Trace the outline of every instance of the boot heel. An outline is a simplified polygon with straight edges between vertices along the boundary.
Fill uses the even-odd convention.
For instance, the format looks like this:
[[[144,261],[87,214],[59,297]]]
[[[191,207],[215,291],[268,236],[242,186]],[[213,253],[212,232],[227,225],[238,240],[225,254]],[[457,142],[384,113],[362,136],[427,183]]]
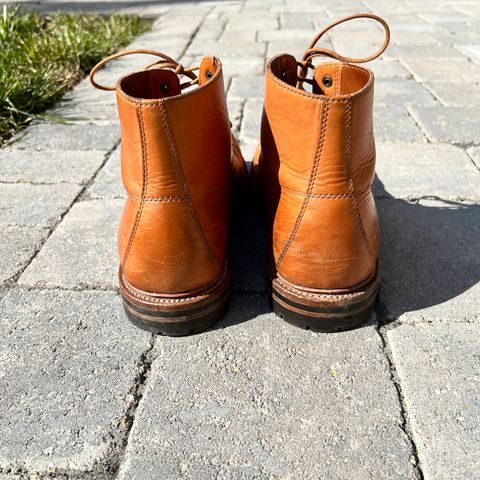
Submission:
[[[353,293],[337,294],[321,292],[315,293],[305,291],[274,279],[272,283],[271,294],[272,309],[274,313],[287,322],[303,329],[328,333],[349,330],[359,326],[367,320],[373,312],[378,288],[378,279],[376,278],[364,289]]]
[[[199,311],[189,310],[179,310],[172,313],[168,311],[149,310],[130,303],[124,298],[122,300],[127,317],[136,326],[151,333],[169,336],[183,336],[200,333],[208,329],[216,323],[227,313],[229,305],[229,295],[213,305]]]
[[[184,336],[199,333],[208,329],[222,318],[228,310],[231,293],[231,277],[229,271],[226,271],[220,280],[214,285],[203,291],[196,291],[186,295],[164,296],[157,294],[141,291],[129,285],[120,272],[120,291],[125,311],[128,318],[133,324],[142,329],[157,334],[171,336]]]

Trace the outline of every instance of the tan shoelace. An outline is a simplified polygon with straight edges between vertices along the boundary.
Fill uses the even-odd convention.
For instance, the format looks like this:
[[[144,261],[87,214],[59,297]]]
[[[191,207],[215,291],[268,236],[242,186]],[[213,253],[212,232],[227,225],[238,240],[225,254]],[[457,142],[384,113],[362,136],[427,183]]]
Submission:
[[[102,60],[93,67],[89,75],[89,79],[93,86],[101,90],[110,91],[115,90],[116,86],[107,86],[98,84],[95,80],[95,74],[110,61],[124,56],[136,54],[143,54],[157,56],[161,59],[147,65],[143,70],[147,70],[152,68],[173,70],[179,76],[183,75],[188,77],[192,80],[180,84],[181,89],[187,88],[198,83],[198,77],[194,72],[200,69],[197,67],[186,68],[182,65],[174,60],[170,57],[158,51],[142,49],[136,49],[134,50],[125,50],[109,56]]]
[[[390,40],[390,30],[385,20],[376,15],[368,13],[358,13],[343,18],[329,25],[319,32],[314,38],[308,48],[304,53],[301,61],[297,63],[299,69],[298,73],[297,88],[301,88],[304,82],[311,84],[313,80],[306,78],[309,69],[315,69],[311,59],[316,57],[323,56],[329,57],[347,63],[365,63],[373,60],[377,58],[384,52],[388,45]],[[356,58],[346,57],[324,47],[316,47],[316,45],[325,33],[342,23],[359,18],[365,18],[375,20],[381,24],[385,32],[385,39],[380,49],[370,56],[362,58]]]

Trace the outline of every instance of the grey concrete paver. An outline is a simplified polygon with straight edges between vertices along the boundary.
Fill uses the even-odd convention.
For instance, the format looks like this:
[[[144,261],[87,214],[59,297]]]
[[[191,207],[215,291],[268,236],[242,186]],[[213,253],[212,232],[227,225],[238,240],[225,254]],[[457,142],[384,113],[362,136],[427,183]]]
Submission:
[[[35,185],[20,183],[12,184],[0,184],[0,225],[35,226],[51,226],[60,219],[81,191],[82,186],[73,184],[43,185]]]
[[[115,289],[117,284],[117,272],[118,264],[116,246],[116,233],[123,204],[123,200],[92,200],[77,203],[73,206],[42,249],[38,255],[21,276],[18,283],[30,287],[38,287],[80,289]]]
[[[424,87],[412,79],[386,78],[377,78],[375,85],[375,105],[380,106],[390,106],[394,97],[396,105],[419,105],[432,106],[438,103],[433,95]]]
[[[396,103],[388,106],[374,106],[374,119],[375,137],[378,142],[425,142],[426,139],[423,133],[414,120],[408,113],[405,107]]]
[[[120,145],[112,152],[105,165],[99,173],[92,184],[88,189],[86,193],[89,198],[96,198],[100,199],[107,198],[113,199],[124,198],[126,197],[126,192],[123,186],[121,174]]]
[[[85,79],[48,112],[66,118],[67,123],[37,122],[20,134],[24,137],[0,154],[0,221],[4,233],[0,240],[0,315],[3,333],[0,347],[0,386],[7,401],[0,402],[0,478],[46,477],[49,472],[61,478],[110,478],[121,465],[121,478],[283,478],[422,478],[470,480],[478,473],[478,398],[476,384],[480,290],[479,219],[479,31],[480,6],[473,0],[408,1],[364,0],[360,9],[384,15],[392,28],[392,44],[382,59],[366,64],[376,75],[375,125],[378,163],[375,191],[382,229],[381,292],[377,310],[379,326],[374,318],[362,329],[336,335],[318,335],[295,329],[268,313],[265,284],[266,239],[260,214],[249,200],[233,214],[230,250],[234,273],[235,300],[227,318],[208,333],[185,339],[157,338],[151,352],[150,336],[131,327],[124,317],[119,297],[112,291],[117,285],[116,228],[125,195],[120,180],[119,133],[114,94],[94,90]],[[129,48],[159,49],[188,66],[195,65],[204,54],[216,53],[222,59],[230,119],[248,163],[259,139],[265,61],[275,54],[287,52],[300,57],[315,34],[332,20],[353,13],[351,2],[335,0],[239,0],[196,2],[55,2],[39,0],[26,6],[40,10],[131,11],[157,18],[151,30],[135,40]],[[368,20],[340,26],[319,44],[351,56],[369,54],[381,43],[382,29]],[[108,83],[153,61],[149,55],[120,59],[99,73],[98,80]],[[64,215],[47,241],[45,236]],[[98,174],[106,154],[113,152]]]
[[[403,325],[387,333],[402,386],[422,467],[425,480],[480,479],[480,395],[479,382],[480,360],[478,353],[480,349],[480,324],[451,324],[447,325]]]
[[[433,59],[419,58],[413,55],[406,58],[402,58],[402,62],[419,82],[445,82],[451,84],[468,82],[474,84],[477,82],[480,75],[480,65],[473,64],[465,58],[449,58],[448,61],[440,61]]]
[[[474,201],[480,201],[480,172],[473,164],[470,158],[461,148],[446,144],[397,144],[377,144],[377,161],[376,172],[389,195],[398,198],[418,198],[430,196],[436,196],[446,200],[467,199]]]
[[[62,150],[101,151],[110,150],[120,137],[120,133],[118,125],[99,125],[91,124],[69,125],[61,124],[44,123],[36,125],[32,125],[25,131],[20,133],[12,142],[12,148],[23,149],[50,150]]]
[[[334,336],[314,334],[294,328],[271,314],[265,314],[268,308],[265,299],[237,297],[224,323],[226,328],[182,340],[182,345],[169,338],[159,338],[156,347],[158,354],[152,365],[150,381],[136,415],[119,478],[140,480],[155,477],[193,479],[301,478],[306,480],[324,478],[375,478],[396,479],[413,478],[413,468],[409,443],[400,426],[401,420],[397,396],[382,349],[381,341],[373,326]],[[195,381],[191,382],[192,368],[195,368]]]
[[[69,183],[84,184],[88,182],[94,174],[101,166],[104,160],[106,152],[98,151],[29,151],[7,148],[0,151],[0,182],[17,183],[21,182],[42,183]]]
[[[0,344],[2,400],[0,404],[0,469],[7,472],[37,475],[43,478],[59,473],[71,478],[106,478],[113,467],[120,450],[128,424],[128,410],[135,401],[134,391],[135,379],[143,371],[142,356],[150,347],[150,335],[135,328],[124,320],[121,305],[116,293],[100,292],[30,291],[15,290],[8,293],[0,302],[2,340]]]
[[[462,83],[456,83],[453,88],[451,83],[439,82],[431,82],[424,84],[443,105],[452,107],[459,106],[465,107],[474,106],[480,106],[480,85],[468,82]]]
[[[424,107],[415,105],[408,107],[412,115],[425,132],[431,142],[441,142],[459,144],[467,144],[479,141],[478,133],[479,131],[480,107],[456,107],[426,106]]]
[[[0,286],[7,280],[13,277],[17,274],[27,265],[29,260],[39,248],[42,242],[46,237],[48,233],[47,227],[31,227],[3,226],[0,238]]]
[[[480,256],[478,252],[478,238],[480,230],[480,205],[464,202],[451,202],[435,200],[423,200],[413,203],[401,200],[386,199],[377,201],[382,235],[381,268],[383,281],[381,294],[382,304],[387,308],[383,313],[387,321],[399,319],[403,322],[420,321],[437,323],[478,321],[480,317],[478,302],[480,295]]]

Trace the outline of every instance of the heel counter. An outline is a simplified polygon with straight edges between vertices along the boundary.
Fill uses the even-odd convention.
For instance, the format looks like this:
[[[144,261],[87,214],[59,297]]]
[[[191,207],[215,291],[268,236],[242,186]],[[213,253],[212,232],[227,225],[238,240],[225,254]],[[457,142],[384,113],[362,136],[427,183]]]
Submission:
[[[219,264],[211,255],[209,250],[198,233],[185,201],[173,200],[140,202],[140,199],[130,197],[126,203],[119,227],[119,251],[122,271],[129,284],[143,291],[167,294],[180,293],[197,289],[212,282],[220,273]]]
[[[279,274],[291,283],[309,288],[331,290],[348,288],[361,283],[374,274],[376,267],[376,257],[378,253],[378,221],[372,197],[370,202],[371,193],[367,192],[356,199],[348,195],[321,195],[309,199],[301,222],[295,235],[277,268]],[[275,226],[277,241],[281,242],[282,233],[280,224]],[[278,208],[282,208],[282,200]],[[278,262],[278,254],[275,259]]]

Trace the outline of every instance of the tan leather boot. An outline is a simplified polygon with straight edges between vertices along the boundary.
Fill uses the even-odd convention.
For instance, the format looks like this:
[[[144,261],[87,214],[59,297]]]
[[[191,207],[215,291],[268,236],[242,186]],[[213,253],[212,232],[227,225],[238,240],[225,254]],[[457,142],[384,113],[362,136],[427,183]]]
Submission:
[[[231,286],[231,272],[226,253],[228,237],[233,176],[246,176],[245,166],[238,147],[231,133],[225,97],[221,62],[215,57],[204,57],[199,68],[187,69],[160,52],[139,50],[122,52],[105,59],[92,70],[90,81],[98,88],[116,91],[121,130],[121,155],[122,177],[128,196],[119,226],[118,243],[120,260],[119,275],[120,290],[126,312],[130,320],[141,328],[166,335],[185,335],[206,329],[221,317],[227,309]],[[154,54],[162,59],[142,71],[126,75],[117,82],[116,87],[104,87],[95,83],[94,74],[109,60],[133,53]],[[187,75],[191,81],[180,83],[180,75]]]
[[[261,130],[261,142],[254,159],[253,175],[264,197],[271,243],[269,269],[269,281],[274,311],[288,322],[317,331],[333,331],[351,328],[366,320],[374,306],[378,282],[379,223],[371,189],[375,167],[375,148],[372,116],[374,79],[371,71],[353,64],[371,60],[379,56],[389,44],[389,28],[381,18],[368,14],[358,14],[338,21],[318,34],[299,63],[288,53],[271,58],[266,67],[266,87]],[[330,50],[314,47],[321,36],[337,24],[359,17],[372,18],[381,23],[386,33],[385,43],[376,54],[364,59],[345,58]],[[313,67],[312,59],[318,56],[328,56],[338,60]],[[313,70],[312,78],[306,78],[309,69]]]

